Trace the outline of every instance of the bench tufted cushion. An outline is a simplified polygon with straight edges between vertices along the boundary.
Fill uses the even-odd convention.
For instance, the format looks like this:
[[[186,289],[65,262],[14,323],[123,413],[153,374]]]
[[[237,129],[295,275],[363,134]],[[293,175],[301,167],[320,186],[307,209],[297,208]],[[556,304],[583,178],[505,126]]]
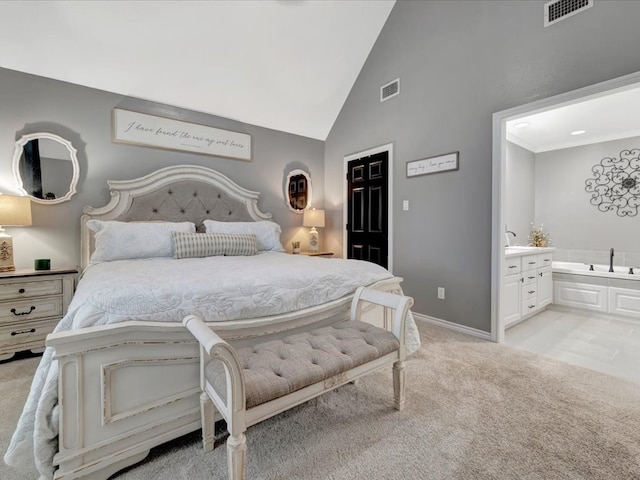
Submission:
[[[243,368],[247,409],[275,399],[316,383],[385,355],[398,349],[400,344],[393,334],[385,330],[360,321],[345,321],[334,325],[288,336],[282,339],[269,341],[249,347],[236,350]],[[226,387],[224,369],[219,361],[212,361],[205,367],[205,374],[209,382],[226,403]]]

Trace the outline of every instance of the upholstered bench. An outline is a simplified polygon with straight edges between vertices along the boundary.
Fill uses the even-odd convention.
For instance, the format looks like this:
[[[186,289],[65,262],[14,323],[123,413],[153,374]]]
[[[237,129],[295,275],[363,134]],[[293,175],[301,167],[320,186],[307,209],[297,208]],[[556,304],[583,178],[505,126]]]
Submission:
[[[250,426],[375,370],[393,365],[394,407],[400,411],[404,404],[405,319],[414,299],[360,287],[352,300],[350,319],[327,326],[290,334],[281,338],[260,342],[247,347],[235,349],[217,335],[198,317],[191,315],[186,317],[183,323],[201,344],[202,423],[204,451],[212,451],[214,439],[214,418],[216,408],[226,421],[230,435],[227,441],[229,479],[245,479],[246,443],[244,431]],[[359,320],[366,304],[388,308],[392,324],[391,332]]]

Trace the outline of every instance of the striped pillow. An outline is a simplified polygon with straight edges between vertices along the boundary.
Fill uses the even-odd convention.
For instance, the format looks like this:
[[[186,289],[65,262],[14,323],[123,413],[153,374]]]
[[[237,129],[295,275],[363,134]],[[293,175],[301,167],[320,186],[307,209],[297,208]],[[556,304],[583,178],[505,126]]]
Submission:
[[[179,232],[174,231],[172,234],[175,258],[194,258],[223,255],[230,256],[248,256],[257,254],[257,245],[256,236],[252,234],[191,233]]]

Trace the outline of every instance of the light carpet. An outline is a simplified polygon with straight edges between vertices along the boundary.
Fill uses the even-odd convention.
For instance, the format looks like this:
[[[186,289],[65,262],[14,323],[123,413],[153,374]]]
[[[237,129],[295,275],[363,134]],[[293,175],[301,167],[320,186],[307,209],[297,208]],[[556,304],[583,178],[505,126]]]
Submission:
[[[346,385],[247,430],[247,479],[474,479],[608,479],[640,479],[640,385],[513,348],[481,340],[428,324],[419,324],[424,345],[407,362],[407,403],[403,412],[394,411],[391,372],[386,371],[366,376],[356,385]],[[207,455],[202,452],[199,431],[154,449],[145,461],[112,477],[121,480],[226,479],[226,450],[223,444]],[[0,379],[2,383],[0,447],[5,450],[21,409],[37,359],[28,359],[0,364]],[[30,478],[20,475],[2,464],[0,478],[7,480]]]

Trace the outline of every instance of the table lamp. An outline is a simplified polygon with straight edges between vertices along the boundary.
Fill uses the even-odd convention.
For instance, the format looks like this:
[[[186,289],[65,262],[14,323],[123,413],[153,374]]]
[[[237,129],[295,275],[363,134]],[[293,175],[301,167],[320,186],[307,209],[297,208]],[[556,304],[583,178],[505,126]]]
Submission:
[[[309,250],[311,252],[317,252],[319,249],[318,234],[316,227],[325,227],[325,210],[318,210],[314,209],[305,209],[303,213],[303,227],[311,227],[310,235]]]
[[[0,194],[0,272],[14,271],[15,267],[13,257],[13,246],[12,237],[4,231],[3,226],[29,226],[32,224],[31,209],[31,202],[29,198],[25,196],[17,196]]]

